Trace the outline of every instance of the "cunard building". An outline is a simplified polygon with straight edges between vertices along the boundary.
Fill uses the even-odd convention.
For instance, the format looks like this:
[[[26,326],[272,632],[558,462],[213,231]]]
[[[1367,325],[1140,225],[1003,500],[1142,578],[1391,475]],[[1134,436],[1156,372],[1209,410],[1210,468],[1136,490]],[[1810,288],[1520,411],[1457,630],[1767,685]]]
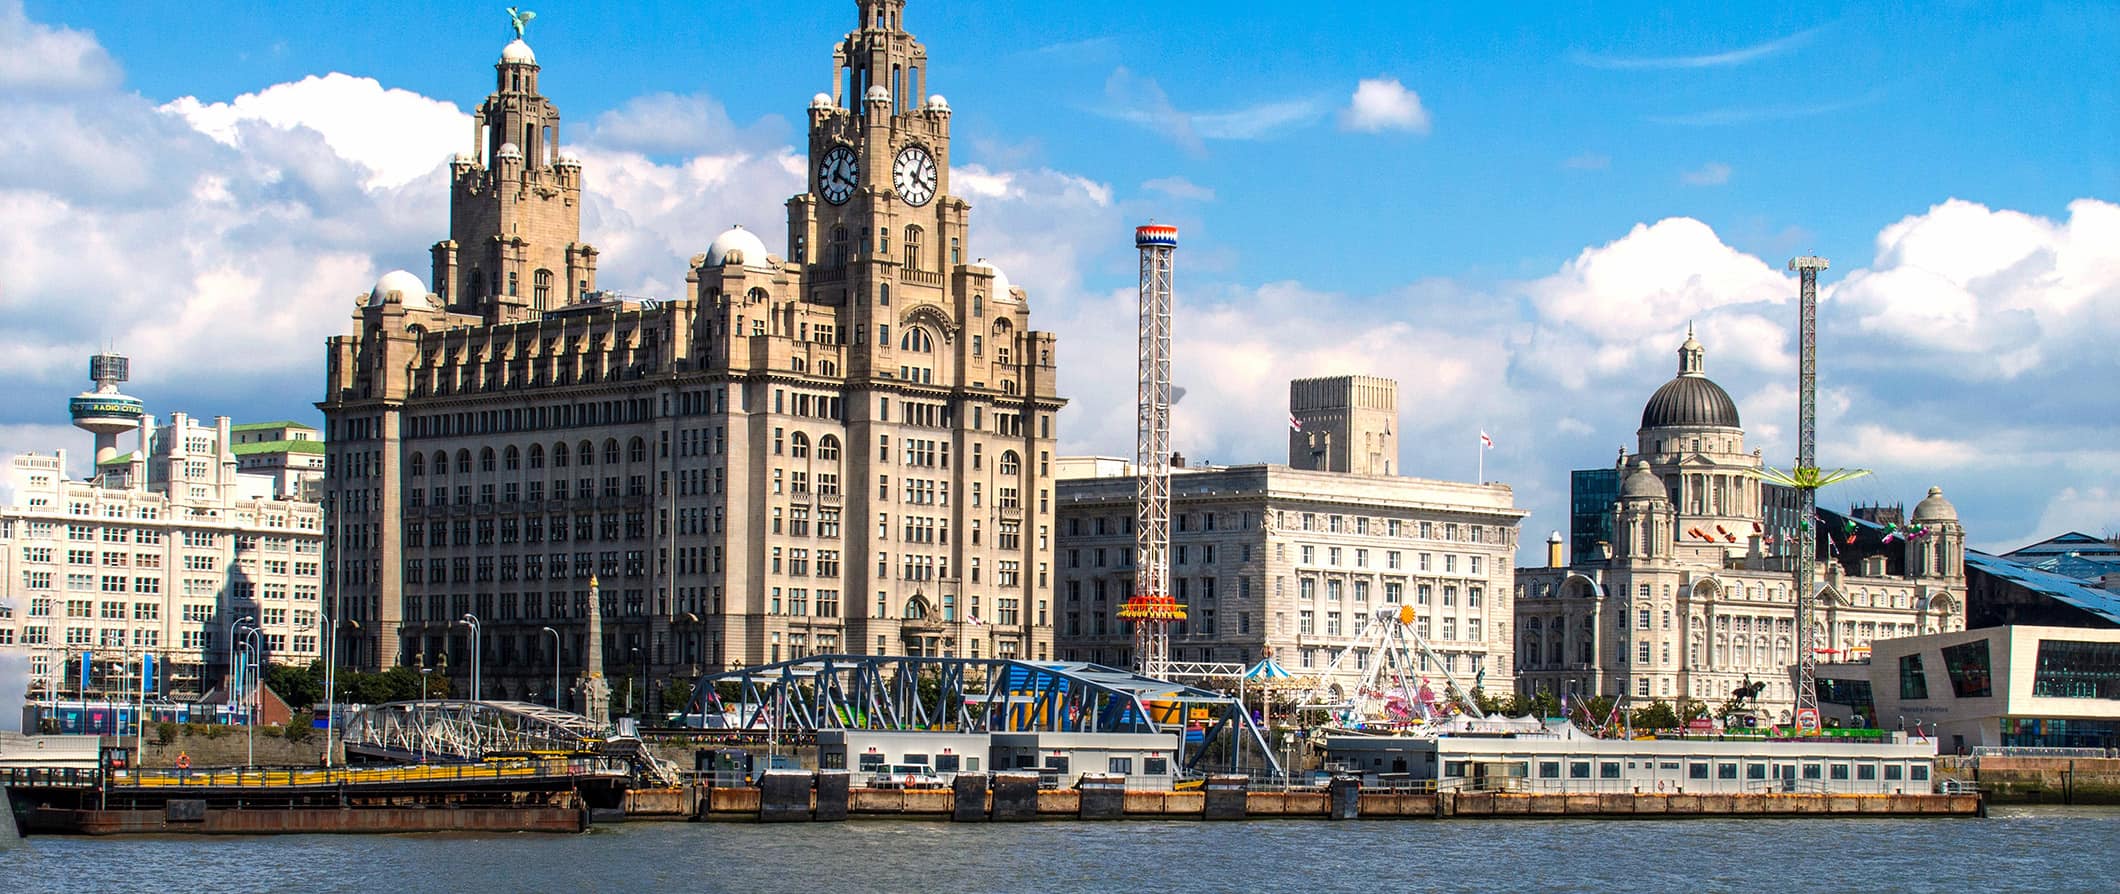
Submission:
[[[559,111],[539,93],[540,65],[521,39],[502,50],[494,90],[477,113],[474,150],[452,164],[450,239],[433,246],[432,289],[410,272],[391,272],[359,299],[352,333],[328,342],[329,495],[342,656],[362,666],[444,662],[460,680],[469,668],[470,614],[480,625],[486,697],[547,699],[556,656],[566,678],[578,669],[589,611],[600,611],[611,676],[664,679],[823,652],[1051,658],[1052,455],[1056,412],[1054,337],[1032,329],[1026,293],[974,254],[969,205],[951,192],[951,106],[929,89],[927,50],[903,28],[903,0],[864,0],[859,25],[833,48],[835,82],[808,106],[809,189],[788,201],[784,252],[742,228],[720,234],[690,263],[684,295],[649,301],[597,291],[597,250],[581,240],[578,209],[591,173],[559,149]]]

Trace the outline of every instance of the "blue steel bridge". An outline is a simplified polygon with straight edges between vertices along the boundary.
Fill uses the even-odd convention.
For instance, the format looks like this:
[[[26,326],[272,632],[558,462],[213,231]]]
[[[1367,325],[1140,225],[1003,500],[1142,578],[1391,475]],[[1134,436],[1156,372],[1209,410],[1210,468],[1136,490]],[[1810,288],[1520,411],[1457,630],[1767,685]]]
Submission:
[[[969,733],[1160,733],[1176,735],[1179,766],[1187,773],[1281,771],[1274,753],[1248,712],[1231,696],[1101,665],[1077,662],[1032,662],[1012,659],[897,656],[820,655],[700,676],[687,713],[734,713],[742,730],[775,733],[813,733],[820,730],[927,731]],[[735,696],[722,694],[731,685]]]

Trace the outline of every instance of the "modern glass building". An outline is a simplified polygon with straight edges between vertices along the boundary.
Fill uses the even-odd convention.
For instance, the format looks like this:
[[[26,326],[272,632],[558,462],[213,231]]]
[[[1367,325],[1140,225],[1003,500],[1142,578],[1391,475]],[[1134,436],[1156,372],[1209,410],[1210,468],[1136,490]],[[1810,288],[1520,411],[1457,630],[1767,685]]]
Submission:
[[[1943,753],[1958,753],[1981,747],[2120,749],[2120,630],[2067,627],[2005,626],[1872,642],[1871,660],[1821,667],[1819,694],[1829,712],[1847,720],[1859,715],[1878,728],[1919,728],[1937,737]]]
[[[1572,470],[1570,480],[1571,505],[1570,538],[1570,563],[1577,563],[1605,557],[1598,545],[1612,540],[1611,508],[1618,499],[1620,483],[1619,470],[1615,468]]]

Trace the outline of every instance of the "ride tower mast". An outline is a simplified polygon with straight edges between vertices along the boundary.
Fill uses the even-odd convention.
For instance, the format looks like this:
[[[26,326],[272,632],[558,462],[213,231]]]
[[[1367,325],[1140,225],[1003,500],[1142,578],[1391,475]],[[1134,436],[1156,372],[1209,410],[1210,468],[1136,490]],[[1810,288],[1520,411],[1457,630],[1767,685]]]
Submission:
[[[1173,257],[1177,242],[1176,227],[1150,224],[1136,229],[1136,243],[1140,258],[1137,405],[1137,505],[1134,591],[1117,615],[1135,626],[1134,669],[1144,676],[1163,679],[1169,670],[1169,624],[1186,619],[1186,609],[1169,594],[1170,518],[1170,416],[1172,400],[1171,349],[1173,290]]]

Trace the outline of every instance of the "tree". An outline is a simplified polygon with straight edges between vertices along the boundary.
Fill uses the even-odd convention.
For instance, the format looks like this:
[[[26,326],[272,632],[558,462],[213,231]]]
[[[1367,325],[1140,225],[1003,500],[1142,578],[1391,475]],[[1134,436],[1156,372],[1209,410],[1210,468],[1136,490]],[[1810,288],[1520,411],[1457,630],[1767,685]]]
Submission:
[[[662,702],[666,710],[676,713],[689,711],[688,704],[692,696],[694,685],[691,680],[677,678],[669,681],[661,690]]]
[[[1649,731],[1674,729],[1680,726],[1679,716],[1671,704],[1659,699],[1629,712],[1629,724],[1636,730]]]
[[[299,710],[310,707],[324,700],[320,662],[305,666],[270,664],[265,671],[265,684],[292,708]]]

